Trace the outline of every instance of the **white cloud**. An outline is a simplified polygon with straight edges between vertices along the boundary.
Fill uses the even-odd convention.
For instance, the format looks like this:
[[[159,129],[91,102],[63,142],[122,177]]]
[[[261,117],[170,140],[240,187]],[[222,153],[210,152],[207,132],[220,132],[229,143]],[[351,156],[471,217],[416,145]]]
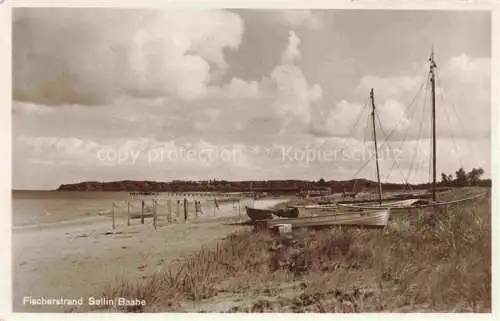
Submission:
[[[380,104],[376,107],[376,111],[378,115],[378,118],[376,123],[378,127],[381,124],[385,133],[389,134],[391,130],[396,128],[399,132],[403,132],[407,129],[411,122],[406,113],[406,108],[401,102],[391,99],[389,99]],[[380,124],[378,121],[380,119]]]
[[[229,83],[222,86],[218,87],[213,86],[209,88],[209,96],[213,98],[238,99],[249,99],[258,98],[262,97],[266,95],[266,90],[261,83],[254,80],[246,81],[237,77],[233,77]]]
[[[301,43],[301,41],[297,36],[294,31],[289,31],[288,45],[287,47],[282,54],[281,61],[283,65],[293,64],[295,60],[296,59],[300,56],[300,52],[299,47]]]
[[[52,114],[54,111],[54,109],[48,106],[22,102],[17,102],[16,101],[15,106],[12,110],[14,114],[29,115],[43,115]]]
[[[324,131],[331,134],[331,135],[346,136],[352,133],[352,137],[357,137],[358,139],[362,139],[362,135],[366,129],[366,122],[356,124],[358,116],[363,110],[363,105],[356,103],[352,103],[342,100],[334,106],[331,112],[328,113],[325,118]],[[367,110],[364,115],[368,115]]]
[[[438,60],[436,95],[436,117],[438,121],[438,135],[445,137],[488,137],[490,133],[490,114],[491,110],[490,93],[490,59],[482,58],[472,58],[462,54],[440,63]],[[368,76],[362,78],[356,90],[360,93],[366,93],[367,97],[370,89],[374,87],[376,103],[381,120],[385,128],[390,130],[398,125],[396,130],[403,134],[409,128],[411,137],[416,138],[419,131],[429,136],[430,130],[430,85],[425,86],[425,78],[421,76],[384,77]],[[401,138],[401,135],[394,135],[394,138]]]
[[[317,29],[321,28],[323,23],[322,18],[319,11],[304,10],[286,10],[281,13],[286,23],[295,28],[304,26],[313,29]]]
[[[317,84],[310,88],[304,75],[299,67],[295,64],[295,60],[301,55],[299,50],[300,40],[294,32],[290,31],[288,40],[288,44],[282,55],[281,64],[274,69],[271,74],[271,79],[275,82],[278,91],[276,99],[274,103],[275,108],[284,115],[292,115],[302,122],[308,124],[311,120],[311,103],[320,99],[322,94],[321,87]]]
[[[77,103],[82,104],[95,104],[114,99],[117,95],[125,93],[137,96],[154,97],[174,96],[187,100],[198,99],[205,96],[213,76],[224,72],[228,67],[224,55],[224,49],[238,49],[243,33],[243,22],[237,14],[225,11],[167,11],[155,10],[130,13],[126,10],[83,9],[79,10],[63,9],[16,9],[14,31],[14,99],[49,104]]]
[[[311,102],[314,102],[320,100],[322,97],[322,91],[321,87],[317,84],[314,85],[314,86],[309,89],[309,96],[311,100]]]
[[[443,134],[450,135],[459,135],[462,137],[489,137],[491,130],[491,59],[483,58],[471,58],[464,54],[461,54],[441,64],[443,66],[438,66],[438,86],[443,88],[437,90],[436,97],[437,95],[438,112],[445,131]]]
[[[218,88],[214,87],[210,88],[212,97],[219,98],[227,98],[234,99],[238,98],[251,99],[260,99],[255,103],[272,105],[279,115],[288,124],[295,124],[299,123],[306,124],[311,121],[311,104],[320,100],[323,94],[320,85],[316,84],[310,87],[297,61],[301,54],[299,48],[301,41],[294,31],[290,31],[288,37],[288,42],[286,47],[281,54],[280,64],[273,69],[269,77],[263,77],[258,81],[252,80],[248,81],[235,77],[228,84]],[[260,110],[269,116],[271,110]],[[255,106],[253,109],[260,109]]]
[[[314,124],[313,131],[322,135],[337,137],[352,137],[361,140],[373,140],[371,111],[372,109],[370,104],[362,105],[359,103],[342,100],[336,104],[329,112],[323,114],[321,118]],[[376,119],[376,127],[379,139],[384,138],[383,133],[389,134],[392,129],[396,128],[400,132],[405,131],[411,122],[407,117],[405,111],[405,106],[400,102],[393,100],[388,100],[384,102],[377,104],[376,111],[378,116]]]
[[[481,85],[488,85],[490,74],[491,60],[487,58],[478,58],[474,59],[463,53],[453,57],[448,62],[447,60],[442,68],[445,78],[456,78],[457,81]]]

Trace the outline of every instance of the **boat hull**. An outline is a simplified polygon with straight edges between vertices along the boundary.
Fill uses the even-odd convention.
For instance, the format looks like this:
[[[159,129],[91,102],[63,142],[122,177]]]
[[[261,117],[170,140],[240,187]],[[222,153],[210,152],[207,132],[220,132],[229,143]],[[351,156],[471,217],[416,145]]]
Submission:
[[[255,221],[260,220],[264,220],[271,219],[273,218],[272,211],[270,210],[264,209],[260,209],[247,207],[246,210],[248,216],[249,216],[251,220]]]
[[[379,201],[369,201],[354,203],[339,202],[338,205],[341,208],[353,210],[376,210],[388,208],[394,209],[407,208],[420,201],[420,199],[416,198],[415,199],[397,200],[386,201],[382,201],[382,204],[379,204]]]
[[[297,208],[301,217],[314,216],[332,214],[336,211],[338,207],[335,205],[307,205],[305,206],[298,206]]]
[[[319,228],[334,226],[347,226],[370,227],[384,227],[388,224],[390,209],[382,209],[384,210],[337,215],[329,215],[305,217],[285,219],[278,219],[266,220],[266,224],[268,228],[282,224],[288,224],[292,225],[292,228],[300,228],[304,227]]]
[[[246,207],[247,214],[253,221],[260,220],[272,219],[273,215],[278,217],[287,218],[295,218],[299,216],[299,209],[294,207],[287,208],[283,209],[261,209]]]
[[[299,215],[299,209],[294,207],[290,207],[292,208],[287,208],[278,210],[271,212],[276,216],[286,218],[297,218]]]

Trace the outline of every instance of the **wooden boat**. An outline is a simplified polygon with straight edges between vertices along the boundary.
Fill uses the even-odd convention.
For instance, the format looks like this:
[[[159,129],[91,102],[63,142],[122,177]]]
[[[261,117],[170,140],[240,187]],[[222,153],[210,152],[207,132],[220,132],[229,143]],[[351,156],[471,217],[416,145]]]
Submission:
[[[391,198],[398,199],[418,198],[420,199],[427,199],[432,197],[432,193],[428,192],[423,192],[419,193],[406,193],[394,194]]]
[[[295,207],[287,207],[289,208],[281,209],[271,212],[276,216],[286,218],[297,218],[299,215],[299,209]]]
[[[377,200],[367,201],[357,202],[359,203],[353,202],[340,202],[336,204],[341,208],[352,209],[364,209],[368,210],[371,209],[394,208],[406,208],[420,201],[421,200],[417,198],[412,198],[414,199],[394,200],[382,199],[382,201]]]
[[[247,215],[254,221],[261,220],[273,219],[272,210],[266,209],[260,209],[248,207],[246,207],[246,211]]]
[[[338,209],[338,205],[320,205],[314,204],[312,205],[305,205],[295,206],[298,210],[301,217],[315,216],[319,214],[332,214]]]
[[[337,205],[335,204],[327,204],[323,205],[319,204],[313,204],[309,205],[298,205],[294,206],[297,208],[312,209],[326,209],[337,208]]]
[[[381,228],[386,226],[388,222],[390,211],[390,209],[381,209],[383,210],[361,212],[348,214],[336,215],[328,215],[294,218],[265,220],[266,228],[272,228],[281,224],[288,224],[292,225],[292,228],[301,228],[305,227],[314,228],[322,228],[334,226],[346,226],[369,227],[377,227]]]
[[[299,216],[299,212],[298,208],[292,207],[287,208],[283,209],[260,209],[247,207],[246,210],[249,217],[253,220],[261,220],[272,219],[274,215],[279,217],[290,218],[295,218]]]

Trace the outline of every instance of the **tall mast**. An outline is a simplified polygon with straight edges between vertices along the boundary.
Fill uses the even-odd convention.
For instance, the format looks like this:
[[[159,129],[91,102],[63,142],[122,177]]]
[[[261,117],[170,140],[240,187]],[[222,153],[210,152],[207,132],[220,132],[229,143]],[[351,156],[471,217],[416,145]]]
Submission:
[[[436,139],[436,117],[435,94],[435,69],[437,66],[434,60],[434,52],[432,49],[431,55],[429,59],[430,65],[430,78],[431,86],[432,116],[432,155],[433,177],[433,189],[432,196],[434,202],[437,198],[436,195]]]
[[[373,129],[374,139],[375,151],[376,161],[377,179],[378,185],[379,203],[382,203],[382,188],[380,178],[379,164],[378,153],[377,139],[376,135],[375,116],[375,111],[374,94],[373,87],[370,92],[370,97],[372,108],[372,119]]]

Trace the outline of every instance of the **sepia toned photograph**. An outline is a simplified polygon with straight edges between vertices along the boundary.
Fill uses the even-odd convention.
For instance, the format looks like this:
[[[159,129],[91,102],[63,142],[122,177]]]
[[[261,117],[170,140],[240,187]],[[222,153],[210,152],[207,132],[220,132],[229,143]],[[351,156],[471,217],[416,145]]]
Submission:
[[[491,201],[492,197],[492,11],[486,10],[286,9],[52,8],[12,8],[12,308],[14,312],[105,313],[129,312],[292,313],[492,313]]]

